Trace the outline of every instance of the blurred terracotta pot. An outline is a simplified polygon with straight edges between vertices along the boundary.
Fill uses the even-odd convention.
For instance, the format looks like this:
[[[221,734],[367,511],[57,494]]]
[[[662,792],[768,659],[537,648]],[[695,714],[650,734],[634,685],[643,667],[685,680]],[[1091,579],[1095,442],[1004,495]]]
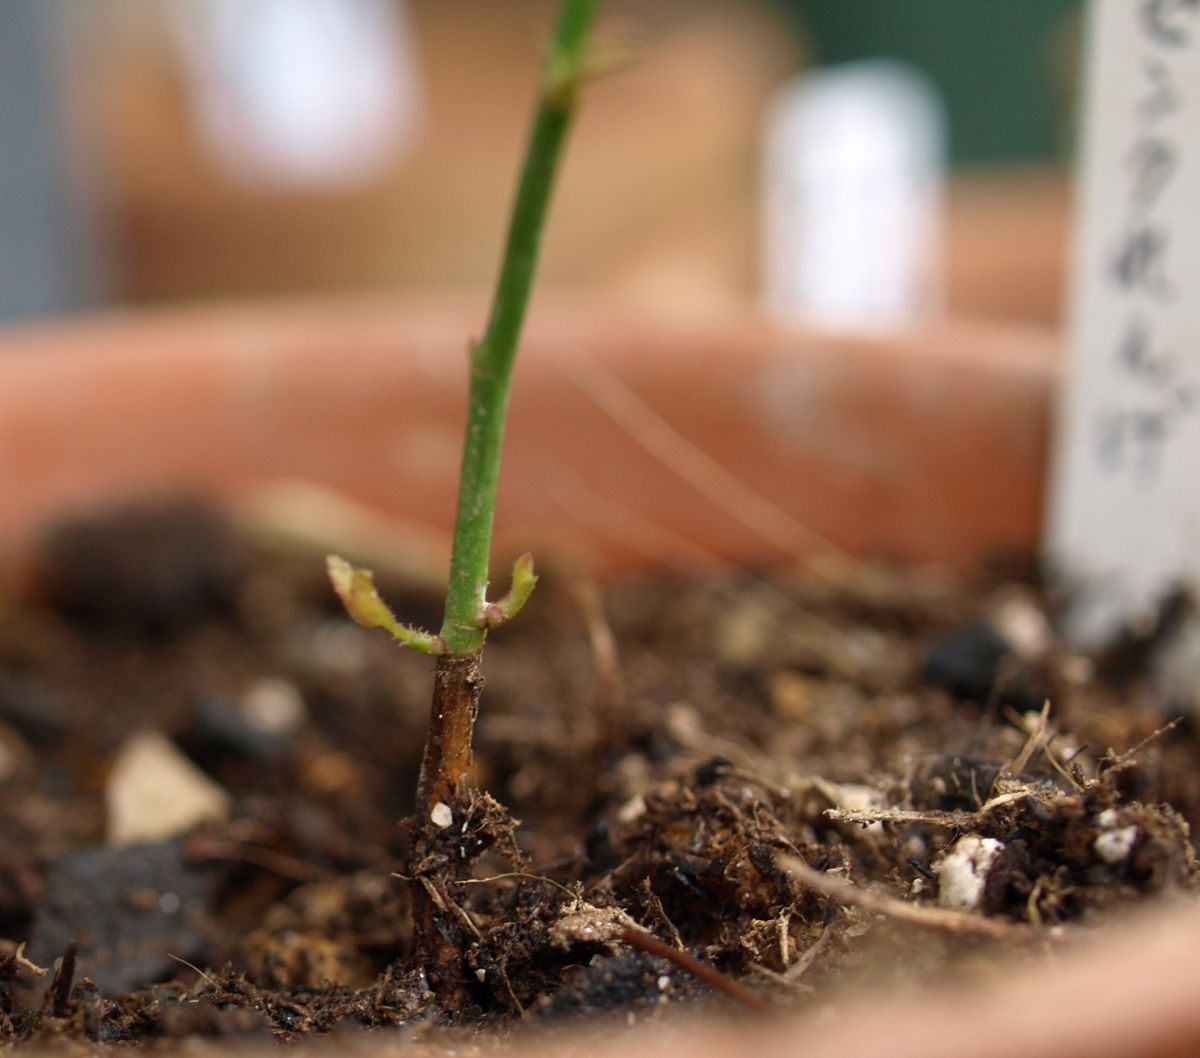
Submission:
[[[1057,342],[1051,334],[994,325],[944,324],[874,340],[782,332],[747,314],[725,313],[690,323],[596,302],[546,303],[535,310],[519,362],[497,520],[500,547],[567,541],[602,569],[645,561],[702,562],[716,557],[761,564],[826,540],[845,550],[961,564],[992,552],[1033,552],[1038,534],[1048,411]],[[239,500],[270,482],[303,478],[423,533],[444,535],[452,520],[468,339],[482,319],[478,304],[343,300],[293,304],[129,313],[0,335],[0,541],[12,546],[47,516],[66,507],[157,487],[191,485]]]
[[[1145,915],[1109,935],[1083,943],[1056,960],[1031,967],[1028,961],[995,965],[984,980],[965,987],[948,985],[920,997],[854,997],[808,1016],[778,1022],[739,1026],[704,1024],[614,1041],[590,1040],[584,1052],[595,1058],[1014,1058],[1191,1058],[1200,1053],[1200,1007],[1194,999],[1200,982],[1200,920],[1194,907]],[[532,1058],[551,1058],[565,1051],[560,1040],[524,1051]]]
[[[1030,554],[1036,548],[1056,339],[1044,333],[955,322],[877,340],[779,332],[746,315],[719,315],[699,322],[654,318],[600,302],[545,303],[536,310],[520,363],[498,521],[503,542],[563,541],[607,572],[636,562],[771,561],[826,539],[841,548],[962,564],[996,550]],[[467,338],[479,321],[477,305],[342,301],[118,315],[0,336],[0,540],[11,557],[45,517],[69,507],[156,488],[201,487],[237,503],[280,481],[306,480],[366,507],[384,524],[436,539],[451,522]],[[617,1044],[624,1055],[975,1056],[1159,1058],[1200,1053],[1200,928],[1194,912],[1174,910],[1138,921],[1080,950],[1069,945],[1053,963],[998,968],[990,980],[924,1000],[846,999],[837,1016],[762,1026],[692,1028]],[[380,1054],[393,1043],[372,1036],[354,1044],[364,1054]],[[561,1053],[562,1041],[542,1041],[530,1053]],[[587,1040],[588,1053],[606,1054],[604,1041]]]

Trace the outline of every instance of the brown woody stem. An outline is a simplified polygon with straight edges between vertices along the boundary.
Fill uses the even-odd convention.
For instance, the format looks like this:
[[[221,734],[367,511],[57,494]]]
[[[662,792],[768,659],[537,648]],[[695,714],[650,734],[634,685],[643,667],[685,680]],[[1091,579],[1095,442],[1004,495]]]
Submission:
[[[450,907],[444,886],[465,865],[460,856],[447,855],[447,839],[462,822],[463,788],[472,760],[471,739],[484,682],[480,666],[481,651],[461,656],[444,654],[436,659],[433,701],[421,769],[412,838],[410,869],[413,879],[414,942],[418,959],[445,1009],[462,1011],[469,1000],[463,955],[465,941],[462,925]]]
[[[442,654],[436,660],[432,706],[418,786],[417,811],[420,828],[428,826],[433,808],[439,803],[453,804],[471,764],[472,757],[471,740],[484,682],[481,667],[481,650],[465,655]]]

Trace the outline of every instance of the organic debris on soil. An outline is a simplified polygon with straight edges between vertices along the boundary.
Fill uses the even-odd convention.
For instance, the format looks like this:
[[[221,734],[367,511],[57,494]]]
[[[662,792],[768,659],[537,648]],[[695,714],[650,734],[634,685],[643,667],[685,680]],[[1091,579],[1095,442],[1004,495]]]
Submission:
[[[995,578],[955,585],[927,573],[845,565],[837,574],[712,572],[696,579],[640,575],[615,584],[604,594],[548,574],[533,604],[486,652],[487,687],[477,742],[477,789],[446,808],[445,853],[477,860],[474,873],[440,895],[462,925],[473,992],[466,1015],[443,1011],[412,957],[402,820],[411,807],[430,694],[428,665],[348,621],[324,579],[320,555],[283,550],[231,529],[213,510],[187,503],[134,508],[61,527],[49,536],[30,587],[0,604],[0,1041],[146,1042],[192,1036],[297,1038],[355,1028],[386,1028],[426,1040],[610,1013],[636,1023],[686,1002],[757,1011],[821,1002],[864,977],[920,985],[978,963],[980,948],[1053,946],[1133,901],[1197,888],[1189,825],[1200,817],[1195,721],[1186,702],[1158,701],[1150,689],[1154,636],[1107,660],[1078,657],[1053,637],[1039,592]],[[111,827],[122,750],[148,734],[186,763],[163,774],[194,774],[229,796],[187,831],[132,843]],[[436,625],[438,599],[381,575],[381,589],[405,622]]]

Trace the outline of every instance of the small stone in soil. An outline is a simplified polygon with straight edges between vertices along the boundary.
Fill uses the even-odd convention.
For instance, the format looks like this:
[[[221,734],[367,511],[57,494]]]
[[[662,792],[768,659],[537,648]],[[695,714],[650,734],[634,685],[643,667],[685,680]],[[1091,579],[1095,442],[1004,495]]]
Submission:
[[[294,684],[278,678],[266,677],[255,681],[236,702],[212,697],[201,698],[196,705],[193,729],[185,740],[188,750],[201,757],[227,753],[253,760],[273,761],[284,756],[288,750],[290,737],[303,726],[306,716],[304,702]]]
[[[118,994],[171,976],[180,966],[174,957],[188,959],[197,956],[205,939],[209,914],[210,886],[207,872],[185,862],[182,841],[142,846],[85,850],[60,858],[49,876],[45,895],[36,910],[30,947],[31,959],[49,966],[74,941],[78,947],[78,977],[91,977],[105,994]]]
[[[979,620],[941,636],[930,644],[923,662],[922,677],[926,682],[945,690],[956,698],[982,705],[987,703],[1006,662],[1018,659],[1011,644],[987,621]],[[1021,709],[1037,707],[1040,703],[1030,687],[1014,673],[1014,678],[1006,681],[1001,690],[1000,701]]]
[[[695,773],[695,781],[702,786],[711,785],[734,768],[732,763],[723,756],[714,756],[696,768]]]
[[[548,1020],[555,1020],[587,1016],[605,1012],[657,1005],[674,992],[695,992],[692,988],[669,989],[662,986],[661,981],[676,982],[675,970],[665,959],[640,952],[627,952],[619,955],[597,958],[577,972],[568,982],[551,995],[540,1001],[534,1011],[535,1016]]]
[[[45,594],[64,615],[89,628],[159,640],[175,637],[208,615],[231,611],[247,560],[240,541],[216,509],[197,500],[185,498],[132,504],[97,515],[59,523],[41,542],[38,564],[40,581]]]
[[[911,781],[910,789],[914,807],[924,809],[976,811],[991,795],[996,781],[1002,770],[1001,762],[991,758],[962,755],[947,755],[920,762]]]
[[[105,798],[108,815],[107,836],[111,845],[144,844],[169,839],[185,833],[202,823],[225,820],[231,811],[232,799],[228,793],[182,754],[170,739],[157,732],[145,731],[133,735],[125,744],[114,763],[105,787]]]
[[[51,687],[34,678],[8,671],[0,671],[0,717],[34,746],[46,746],[56,744],[62,740],[70,725],[71,704]]]

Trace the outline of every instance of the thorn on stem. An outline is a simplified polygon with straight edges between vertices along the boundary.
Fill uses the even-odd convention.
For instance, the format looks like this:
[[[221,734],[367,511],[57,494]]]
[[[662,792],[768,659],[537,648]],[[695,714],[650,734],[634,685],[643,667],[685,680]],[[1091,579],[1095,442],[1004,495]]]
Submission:
[[[636,62],[646,50],[643,43],[628,36],[611,35],[596,40],[583,50],[564,48],[557,41],[551,44],[547,63],[543,90],[545,103],[553,108],[569,112],[574,107],[581,87],[586,83],[620,71]]]

